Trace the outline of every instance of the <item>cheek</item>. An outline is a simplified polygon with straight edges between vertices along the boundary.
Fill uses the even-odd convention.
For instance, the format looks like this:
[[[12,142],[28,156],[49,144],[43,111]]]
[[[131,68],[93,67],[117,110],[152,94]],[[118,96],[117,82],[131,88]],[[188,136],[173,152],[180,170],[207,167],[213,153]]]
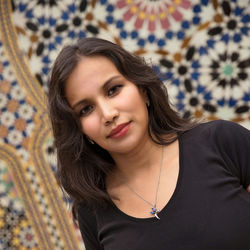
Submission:
[[[120,98],[123,100],[124,106],[125,104],[128,108],[129,107],[133,108],[133,110],[141,110],[145,108],[146,108],[146,101],[144,96],[137,88],[133,86],[132,89],[131,87],[127,93],[126,92],[124,98]]]
[[[146,103],[146,101],[145,101],[143,96],[139,93],[134,93],[133,97],[132,95],[131,98],[131,106],[135,107],[133,108],[139,111],[138,112],[142,113],[140,114],[143,115],[149,114],[148,113]]]
[[[89,137],[94,139],[97,135],[98,137],[98,132],[100,131],[100,127],[99,126],[100,122],[97,121],[96,117],[92,116],[94,117],[87,117],[81,120],[82,132]]]

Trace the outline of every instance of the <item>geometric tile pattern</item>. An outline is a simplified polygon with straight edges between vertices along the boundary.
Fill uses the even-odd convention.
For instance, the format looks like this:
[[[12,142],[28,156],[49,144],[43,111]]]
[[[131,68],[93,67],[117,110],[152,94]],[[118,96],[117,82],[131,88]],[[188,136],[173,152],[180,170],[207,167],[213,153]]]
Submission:
[[[45,222],[47,226],[47,229],[49,232],[53,241],[54,243],[55,241],[55,247],[58,249],[63,249],[63,246],[57,231],[56,228],[55,218],[52,215],[51,211],[51,207],[50,207],[47,199],[46,194],[42,189],[42,186],[37,177],[35,173],[35,169],[31,167],[26,168],[27,176],[27,180],[29,181],[29,185],[35,198],[39,205],[40,211],[43,216],[42,218]]]
[[[98,37],[107,39],[120,45],[135,54],[142,56],[149,62],[168,88],[170,98],[173,105],[184,117],[192,116],[209,120],[216,119],[232,120],[250,128],[250,0],[215,1],[201,0],[156,0],[152,1],[134,0],[78,0],[46,1],[14,0],[0,2],[0,174],[0,249],[84,249],[78,229],[73,226],[69,210],[65,208],[71,203],[58,188],[54,176],[56,168],[55,152],[46,109],[46,98],[49,71],[54,60],[62,47],[82,37]]]
[[[0,179],[0,194],[1,198],[0,207],[1,218],[0,223],[1,234],[0,249],[84,249],[83,243],[79,235],[79,230],[73,226],[72,219],[69,212],[69,208],[66,208],[66,201],[58,187],[54,176],[55,168],[55,162],[51,154],[53,151],[50,128],[47,113],[45,93],[28,67],[27,60],[24,55],[17,40],[17,34],[13,22],[10,1],[0,1],[0,52],[1,56],[0,61],[0,129],[1,136],[0,143],[0,159],[9,178],[9,182],[6,181],[6,174],[1,174]],[[12,204],[21,207],[21,211],[15,211]],[[16,196],[11,195],[10,190],[16,190]],[[17,203],[18,199],[23,202]]]
[[[0,77],[1,81],[0,88],[0,142],[8,144],[14,147],[20,155],[24,161],[27,161],[29,157],[29,153],[27,149],[27,144],[29,143],[30,137],[33,131],[35,126],[34,119],[34,114],[36,113],[36,109],[29,101],[26,96],[24,91],[20,85],[19,85],[14,77],[14,73],[6,56],[1,41],[0,44]]]
[[[14,19],[19,39],[28,58],[33,72],[46,92],[48,72],[52,62],[63,45],[71,43],[78,38],[89,36],[96,36],[108,39],[121,45],[132,52],[152,61],[155,70],[168,87],[172,101],[175,106],[183,116],[187,117],[191,115],[211,120],[220,118],[230,120],[249,123],[250,88],[250,10],[247,4],[248,0],[218,1],[196,0],[192,1],[186,0],[172,1],[168,0],[156,1],[129,0],[73,1],[68,0],[63,2],[57,1],[49,2],[41,1],[37,4],[27,0],[19,0],[14,6]]]
[[[8,170],[8,166],[5,165],[4,162],[0,161],[0,245],[1,249],[19,249],[19,247],[25,249],[35,249],[38,245],[33,231],[29,221],[25,213],[24,207],[22,201],[18,195],[14,185],[14,183]]]

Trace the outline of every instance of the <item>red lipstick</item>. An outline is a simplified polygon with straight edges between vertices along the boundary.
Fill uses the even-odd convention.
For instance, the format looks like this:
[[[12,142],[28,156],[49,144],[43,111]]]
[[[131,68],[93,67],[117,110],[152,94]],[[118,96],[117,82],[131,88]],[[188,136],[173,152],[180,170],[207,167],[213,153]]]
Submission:
[[[121,137],[125,135],[129,129],[130,125],[130,122],[126,123],[124,123],[119,125],[111,131],[109,135],[107,136],[110,138],[117,138]]]

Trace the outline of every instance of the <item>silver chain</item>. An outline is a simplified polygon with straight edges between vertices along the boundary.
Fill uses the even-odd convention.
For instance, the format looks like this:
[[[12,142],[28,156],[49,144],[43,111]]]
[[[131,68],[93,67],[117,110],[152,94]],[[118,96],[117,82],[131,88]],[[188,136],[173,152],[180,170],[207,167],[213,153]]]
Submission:
[[[156,190],[155,196],[155,200],[154,204],[153,204],[145,199],[131,187],[128,184],[124,176],[123,175],[125,185],[129,188],[128,189],[138,197],[147,203],[151,206],[156,209],[158,194],[159,187],[161,175],[162,168],[164,157],[164,148],[162,145],[162,151],[160,167],[158,179]]]

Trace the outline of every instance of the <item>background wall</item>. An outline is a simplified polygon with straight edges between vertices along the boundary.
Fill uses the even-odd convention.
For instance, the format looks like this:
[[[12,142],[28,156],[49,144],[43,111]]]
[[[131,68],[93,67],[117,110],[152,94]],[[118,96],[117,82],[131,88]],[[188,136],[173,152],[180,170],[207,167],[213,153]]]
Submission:
[[[47,81],[51,65],[59,51],[65,44],[70,44],[80,37],[95,37],[105,38],[118,44],[130,51],[152,61],[154,68],[168,87],[171,100],[183,116],[203,117],[208,120],[217,119],[233,120],[250,129],[250,1],[246,0],[218,1],[196,0],[154,0],[150,1],[134,0],[86,1],[60,0],[0,0],[0,249],[84,249],[78,230],[73,226],[64,197],[58,188],[54,177],[55,165],[53,142],[46,110]]]

